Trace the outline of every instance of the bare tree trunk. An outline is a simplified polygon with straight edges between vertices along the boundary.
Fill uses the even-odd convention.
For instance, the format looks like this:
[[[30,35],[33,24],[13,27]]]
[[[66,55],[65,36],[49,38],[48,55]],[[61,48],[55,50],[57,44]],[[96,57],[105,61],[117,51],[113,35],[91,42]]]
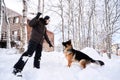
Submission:
[[[78,20],[76,19],[79,19],[75,17],[75,24],[74,22],[75,28],[74,26],[73,33],[74,34],[73,37],[74,42],[73,40],[74,44],[74,47],[78,47],[75,45],[77,45],[77,41],[76,43],[77,37],[77,24],[78,26],[77,22]]]
[[[91,16],[89,16],[88,28],[87,39],[87,46],[90,47],[91,45]]]
[[[10,41],[11,43],[10,34],[10,24],[6,15],[7,23],[7,48],[10,49],[11,48],[11,44]]]
[[[44,9],[45,5],[44,4],[44,0],[43,0],[42,9],[42,13],[44,13]]]
[[[81,21],[82,11],[82,7],[81,3],[82,5],[82,0],[79,0],[79,5],[78,3],[79,7],[79,11],[77,12],[79,12],[78,17],[78,43],[77,43],[79,48],[81,49],[81,46],[80,46],[82,42],[81,39],[81,28],[82,26]]]
[[[91,29],[93,29],[92,38],[92,43],[91,43],[93,48],[95,49],[96,47],[95,48],[96,45],[96,41],[95,43],[96,39],[96,32],[95,34],[96,30],[96,10],[95,12],[96,4],[96,0],[92,0],[93,12],[92,24],[93,28]]]
[[[87,12],[89,13],[88,16],[88,21],[89,19],[88,24],[88,30],[87,41],[87,45],[90,47],[94,47],[94,43],[95,45],[94,41],[95,35],[94,30],[96,29],[94,27],[95,23],[94,25],[95,12],[95,5],[96,1],[94,0],[90,0],[89,2],[90,10]],[[92,33],[92,31],[93,31],[93,32]],[[92,45],[92,43],[93,43],[93,44]]]
[[[60,4],[60,6],[61,14],[60,14],[62,21],[62,34],[63,42],[65,40],[64,37],[65,39],[64,32],[64,17],[63,4],[63,0],[59,0]]]
[[[74,10],[72,8],[71,13],[71,22],[72,30],[72,34],[73,46],[75,46],[74,42],[75,44],[75,19],[74,14]]]
[[[7,14],[7,10],[4,0],[3,1],[3,2],[5,9],[5,20],[7,24],[7,48],[10,49],[11,48],[11,44],[10,41],[11,43],[10,34],[10,25]]]
[[[110,15],[109,11],[109,7],[108,3],[109,5],[109,0],[105,0],[105,22],[106,32],[108,35],[111,31],[110,24],[110,18],[109,13]],[[109,34],[106,38],[106,48],[108,57],[111,58],[111,38]]]
[[[22,26],[21,31],[22,29],[21,35],[21,39],[20,52],[24,52],[27,45],[27,5],[26,0],[23,0],[23,15]]]
[[[80,49],[84,48],[86,46],[85,41],[85,36],[86,32],[85,32],[84,19],[83,17],[84,13],[84,0],[81,0],[80,2],[81,6],[81,10],[80,14],[81,16],[80,17],[81,23],[81,27],[80,25],[81,29],[81,34],[80,41],[81,41],[80,45],[81,45]]]
[[[0,0],[0,39],[1,41],[2,29],[2,0]]]
[[[41,12],[40,3],[41,3],[40,0],[38,0],[38,12]]]
[[[68,33],[68,41],[70,38],[70,25],[71,21],[70,23],[71,19],[71,15],[70,17],[71,13],[71,0],[67,0],[68,2],[68,7],[69,5],[68,12],[68,30],[67,28],[68,32],[67,35]]]
[[[88,20],[88,25],[87,38],[87,46],[90,47],[91,45],[91,22],[93,14],[93,11],[91,1],[89,1],[90,10],[88,12],[88,18],[89,22]]]

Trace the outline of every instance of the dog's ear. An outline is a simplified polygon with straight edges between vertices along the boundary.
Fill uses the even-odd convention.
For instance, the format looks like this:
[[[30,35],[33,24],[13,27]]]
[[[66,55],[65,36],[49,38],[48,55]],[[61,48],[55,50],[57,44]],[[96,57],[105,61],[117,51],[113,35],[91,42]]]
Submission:
[[[65,42],[62,42],[62,45],[65,46]]]
[[[70,41],[69,39],[68,44],[71,44],[71,40]]]

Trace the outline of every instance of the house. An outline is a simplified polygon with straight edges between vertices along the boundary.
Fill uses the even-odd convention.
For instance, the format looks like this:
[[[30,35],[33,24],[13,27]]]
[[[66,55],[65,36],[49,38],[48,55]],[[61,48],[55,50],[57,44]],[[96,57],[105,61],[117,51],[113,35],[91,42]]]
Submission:
[[[11,46],[13,47],[17,46],[16,45],[15,46],[16,42],[20,42],[21,40],[21,35],[20,37],[21,34],[22,20],[23,17],[21,17],[23,16],[18,13],[12,10],[7,8],[7,14],[10,25],[10,32]],[[5,48],[6,47],[7,37],[7,24],[5,19],[5,15],[3,15],[2,18],[2,24],[1,33],[0,46],[1,48]],[[52,43],[53,45],[54,43],[54,33],[49,31],[47,31],[47,33]],[[27,27],[27,38],[29,42],[31,31],[31,26],[30,28],[28,24],[26,27]],[[49,45],[46,45],[46,41],[44,41],[44,46],[43,47],[45,48],[42,48],[46,51],[52,51],[55,49],[53,48],[46,47]],[[4,14],[5,13],[3,9],[2,13]],[[28,18],[27,22],[31,21],[29,19]]]

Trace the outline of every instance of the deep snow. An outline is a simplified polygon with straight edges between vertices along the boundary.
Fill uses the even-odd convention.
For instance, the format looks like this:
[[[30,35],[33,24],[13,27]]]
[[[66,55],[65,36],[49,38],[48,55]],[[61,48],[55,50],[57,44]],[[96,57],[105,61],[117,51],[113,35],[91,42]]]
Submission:
[[[105,62],[105,66],[101,67],[95,64],[91,64],[86,67],[86,68],[82,70],[78,64],[79,63],[73,63],[71,67],[70,68],[66,66],[67,62],[64,56],[63,52],[42,52],[41,66],[40,69],[37,69],[33,68],[33,58],[34,56],[30,58],[24,69],[22,73],[23,75],[22,79],[15,76],[12,74],[13,66],[18,60],[21,55],[22,54],[18,54],[18,52],[14,49],[0,49],[0,80],[120,80],[120,57],[113,55],[112,54],[112,59],[108,59],[104,53],[104,55],[102,58],[98,53],[98,52],[91,48],[86,48],[82,50],[81,51],[85,53],[91,57],[95,59],[97,59],[101,60]]]

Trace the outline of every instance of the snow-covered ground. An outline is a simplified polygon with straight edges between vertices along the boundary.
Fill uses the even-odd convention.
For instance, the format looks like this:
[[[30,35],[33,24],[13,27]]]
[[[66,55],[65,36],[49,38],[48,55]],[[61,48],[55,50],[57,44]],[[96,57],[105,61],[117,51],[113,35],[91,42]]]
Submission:
[[[33,68],[33,57],[30,58],[24,69],[22,73],[23,75],[22,79],[15,76],[12,74],[13,66],[18,60],[21,55],[20,53],[19,55],[15,49],[0,49],[0,80],[120,80],[120,57],[118,57],[114,55],[112,55],[112,59],[109,59],[104,55],[102,58],[94,49],[90,48],[86,48],[82,50],[82,51],[89,55],[91,57],[95,59],[99,59],[104,61],[105,62],[105,66],[101,67],[97,65],[93,64],[88,65],[85,69],[81,70],[81,69],[77,63],[73,63],[71,67],[69,68],[66,66],[67,62],[62,52],[43,52],[42,54],[41,65],[40,69],[37,69]]]

